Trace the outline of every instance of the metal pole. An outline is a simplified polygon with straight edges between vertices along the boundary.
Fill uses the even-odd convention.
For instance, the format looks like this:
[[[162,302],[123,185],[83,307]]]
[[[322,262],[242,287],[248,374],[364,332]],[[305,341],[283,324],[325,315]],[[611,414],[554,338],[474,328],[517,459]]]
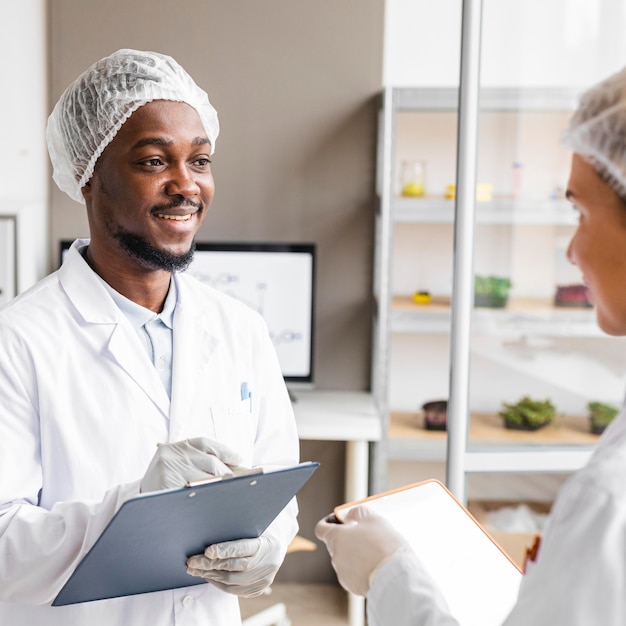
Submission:
[[[462,503],[466,502],[464,461],[469,418],[469,395],[471,322],[474,289],[473,280],[473,257],[477,151],[479,119],[480,61],[482,0],[464,0],[462,13],[461,63],[458,114],[457,164],[454,242],[454,265],[452,299],[450,364],[449,421],[447,444],[446,481],[448,487]]]

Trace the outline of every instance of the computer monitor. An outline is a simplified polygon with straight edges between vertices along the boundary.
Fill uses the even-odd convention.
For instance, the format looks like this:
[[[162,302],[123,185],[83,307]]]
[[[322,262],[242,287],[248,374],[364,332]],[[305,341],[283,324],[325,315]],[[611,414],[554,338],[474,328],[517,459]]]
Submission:
[[[201,281],[233,296],[259,312],[265,321],[277,353],[284,379],[290,388],[308,388],[314,386],[314,328],[316,248],[314,243],[225,242],[197,242],[194,259],[186,271]],[[64,240],[60,242],[60,262],[62,262],[73,241]]]
[[[314,382],[313,362],[314,350],[314,318],[316,246],[311,243],[220,242],[197,242],[194,259],[187,271],[200,280],[242,301],[261,314],[265,321],[277,353],[283,375],[287,385],[294,388],[312,387]]]

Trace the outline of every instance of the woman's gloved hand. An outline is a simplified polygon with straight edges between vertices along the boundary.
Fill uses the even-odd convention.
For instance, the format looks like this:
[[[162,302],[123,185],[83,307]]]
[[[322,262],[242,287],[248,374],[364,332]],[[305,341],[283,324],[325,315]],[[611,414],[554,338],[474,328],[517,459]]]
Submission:
[[[220,476],[232,473],[232,467],[239,465],[242,461],[241,455],[222,443],[203,437],[180,441],[175,443],[160,444],[140,484],[140,491],[145,492],[182,487],[189,481],[205,479],[211,476]]]
[[[187,573],[194,576],[200,576],[223,591],[242,597],[250,597],[261,594],[272,582],[284,558],[285,551],[277,540],[263,534],[260,538],[244,539],[214,544],[207,547],[204,554],[192,556],[187,560]]]
[[[357,595],[366,596],[369,590],[374,577],[379,568],[399,551],[411,549],[404,538],[382,517],[363,506],[359,506],[348,511],[344,523],[334,523],[322,518],[315,527],[315,535],[326,544],[332,563],[341,585],[347,590]]]

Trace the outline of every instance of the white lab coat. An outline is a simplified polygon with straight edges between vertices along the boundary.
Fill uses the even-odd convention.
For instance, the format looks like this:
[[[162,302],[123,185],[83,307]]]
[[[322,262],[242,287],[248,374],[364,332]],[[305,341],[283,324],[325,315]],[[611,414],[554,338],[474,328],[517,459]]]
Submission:
[[[626,622],[626,414],[623,410],[601,438],[587,466],[568,479],[557,494],[540,547],[538,559],[529,564],[521,585],[517,602],[503,626],[623,626]],[[433,583],[413,556],[402,554],[381,567],[368,594],[368,622],[370,626],[446,626],[457,624],[434,594],[429,594]]]
[[[298,461],[298,442],[292,408],[265,324],[259,314],[187,275],[176,275],[178,298],[174,321],[173,381],[171,402],[137,334],[73,244],[62,267],[0,310],[0,624],[15,626],[186,626],[230,626],[241,622],[237,598],[206,584],[175,590],[55,608],[50,603],[122,502],[139,491],[139,484],[159,442],[204,436],[222,441],[243,454],[246,466],[290,465]],[[286,547],[297,531],[295,499],[267,530]],[[241,383],[247,383],[253,398],[242,400]]]

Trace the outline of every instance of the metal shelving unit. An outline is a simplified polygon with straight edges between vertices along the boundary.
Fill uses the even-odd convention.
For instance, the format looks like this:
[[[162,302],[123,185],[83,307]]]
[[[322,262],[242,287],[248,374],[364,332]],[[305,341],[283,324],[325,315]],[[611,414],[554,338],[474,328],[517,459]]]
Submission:
[[[396,162],[397,118],[403,112],[457,111],[458,90],[434,88],[386,88],[380,99],[377,187],[380,201],[376,221],[372,385],[374,396],[381,412],[383,440],[372,448],[372,492],[386,488],[386,466],[391,459],[444,460],[447,445],[446,437],[393,437],[390,433],[393,407],[389,407],[389,382],[391,374],[391,342],[393,334],[450,334],[454,303],[434,300],[430,305],[415,305],[408,296],[393,294],[394,230],[401,224],[424,226],[443,224],[455,225],[455,201],[441,197],[407,198],[397,196],[395,189],[398,166]],[[466,441],[456,460],[464,472],[567,472],[577,469],[589,459],[595,439],[590,438],[583,440],[534,443],[527,441],[491,441],[486,444]],[[519,334],[600,339],[604,336],[596,325],[594,312],[589,309],[555,308],[548,300],[527,299],[510,302],[506,309],[475,309],[471,312],[472,330],[495,335]],[[577,217],[564,199],[525,200],[494,196],[492,201],[475,203],[475,224],[558,226],[575,226]],[[558,89],[498,89],[481,89],[480,96],[481,112],[498,111],[571,111],[575,103],[575,92]],[[466,438],[465,424],[461,424],[461,432],[455,431],[455,423],[448,424],[457,440]],[[454,403],[454,388],[449,400]]]

